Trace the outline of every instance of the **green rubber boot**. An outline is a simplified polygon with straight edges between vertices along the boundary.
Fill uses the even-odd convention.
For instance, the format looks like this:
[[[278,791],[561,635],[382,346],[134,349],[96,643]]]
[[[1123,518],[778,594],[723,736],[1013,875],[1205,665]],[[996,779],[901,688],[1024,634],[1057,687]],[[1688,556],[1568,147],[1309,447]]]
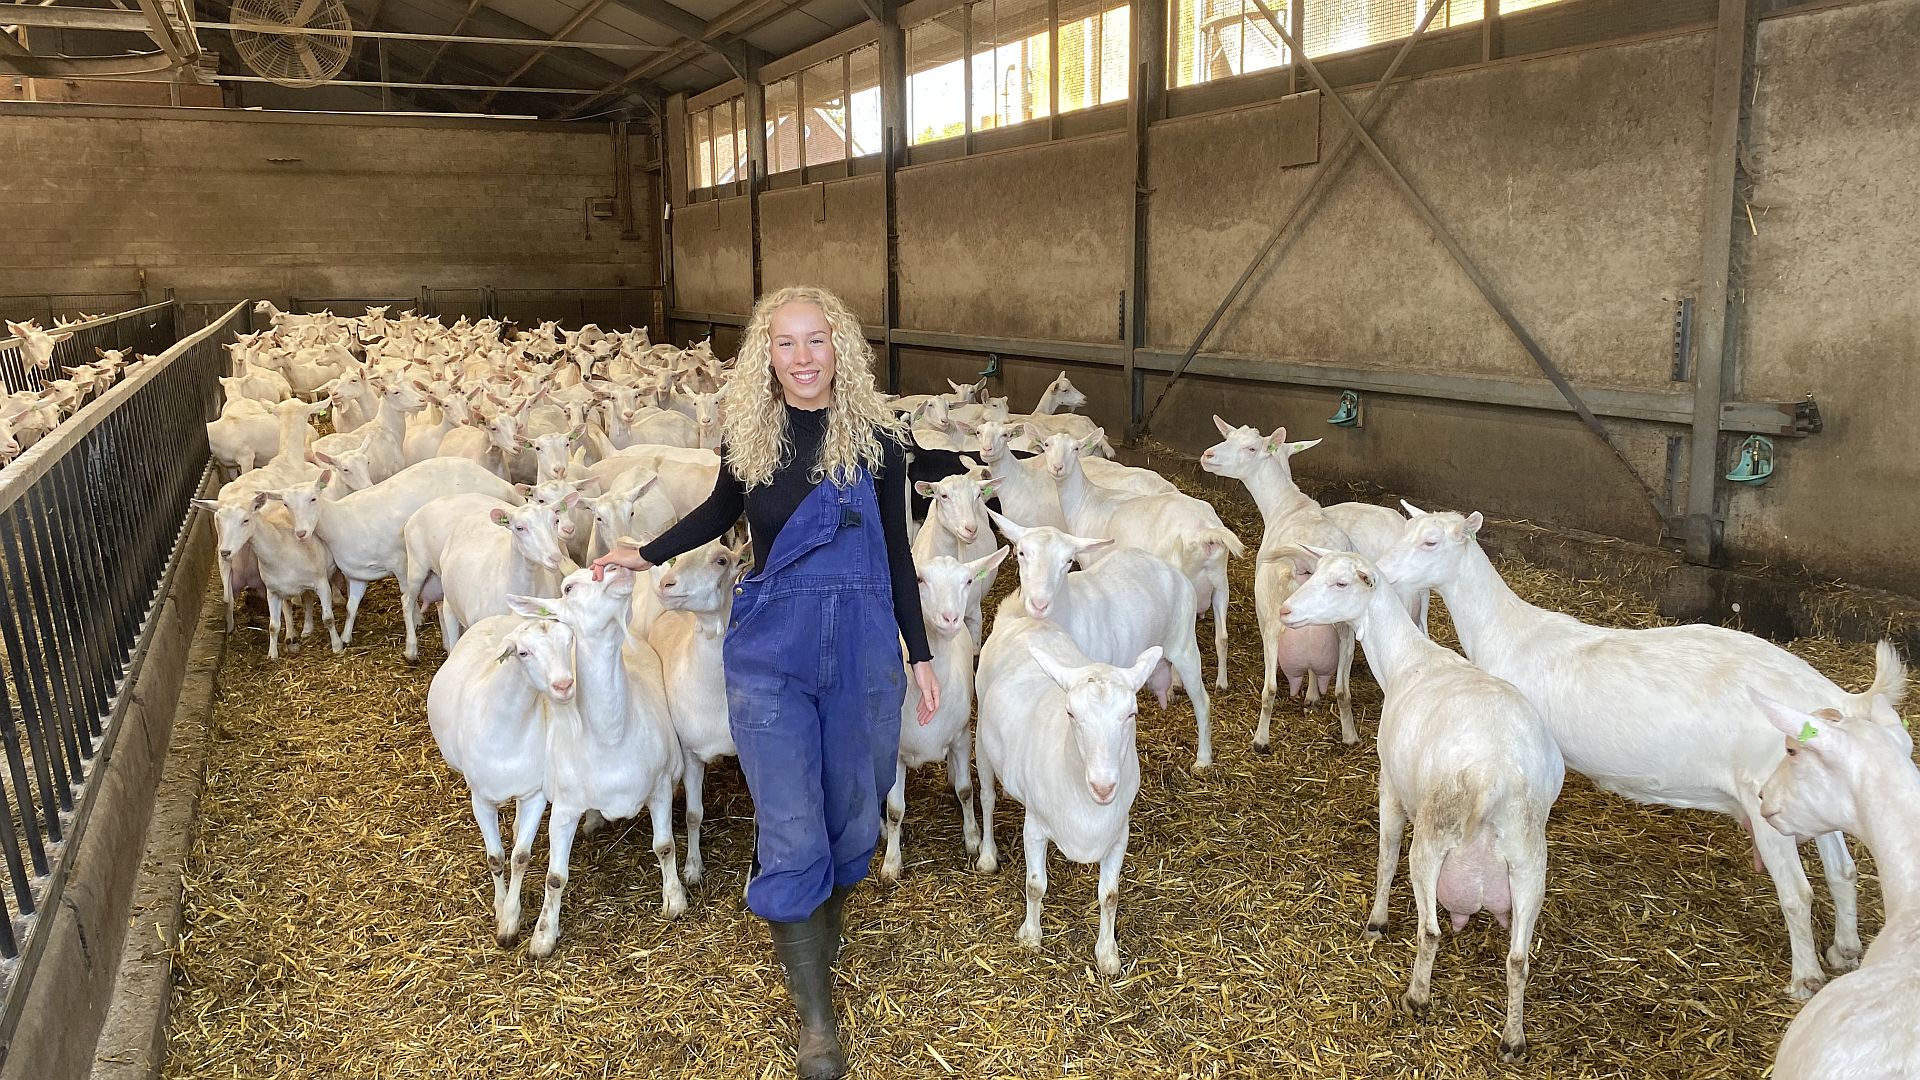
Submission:
[[[832,946],[829,955],[829,963],[836,963],[845,939],[843,917],[846,900],[853,890],[854,886],[835,887],[823,906],[831,934]]]
[[[847,1063],[839,1041],[832,997],[831,963],[837,937],[828,920],[828,904],[824,904],[804,922],[769,922],[770,931],[801,1024],[797,1050],[797,1076],[802,1080],[837,1080],[847,1074]]]

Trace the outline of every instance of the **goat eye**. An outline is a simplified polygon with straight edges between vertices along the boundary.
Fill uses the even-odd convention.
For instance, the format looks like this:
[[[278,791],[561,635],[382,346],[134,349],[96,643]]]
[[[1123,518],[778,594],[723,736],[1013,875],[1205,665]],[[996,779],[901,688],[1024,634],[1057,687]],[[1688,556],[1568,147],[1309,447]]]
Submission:
[[[1785,752],[1787,756],[1791,758],[1797,755],[1798,751],[1796,747],[1788,746]]]

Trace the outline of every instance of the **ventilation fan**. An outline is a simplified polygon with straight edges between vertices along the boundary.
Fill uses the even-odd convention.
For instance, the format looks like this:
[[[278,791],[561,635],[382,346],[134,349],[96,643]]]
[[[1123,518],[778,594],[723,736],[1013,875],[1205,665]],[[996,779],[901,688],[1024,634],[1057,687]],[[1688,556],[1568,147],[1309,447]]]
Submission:
[[[256,74],[286,87],[311,87],[321,85],[342,74],[350,56],[352,37],[351,19],[343,0],[234,0],[230,21],[237,26],[260,26],[260,31],[234,29],[231,37],[241,58]]]

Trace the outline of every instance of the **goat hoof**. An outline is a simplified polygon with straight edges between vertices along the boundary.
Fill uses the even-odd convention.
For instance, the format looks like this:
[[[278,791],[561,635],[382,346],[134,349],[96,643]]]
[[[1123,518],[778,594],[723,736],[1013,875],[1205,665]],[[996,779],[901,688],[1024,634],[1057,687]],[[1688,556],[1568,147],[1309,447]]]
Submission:
[[[1527,1041],[1522,1038],[1510,1043],[1503,1039],[1500,1045],[1500,1057],[1503,1062],[1518,1062],[1524,1058],[1527,1050]]]
[[[1840,973],[1853,971],[1859,967],[1863,951],[1858,948],[1846,949],[1836,944],[1829,947],[1823,954],[1828,967]]]
[[[496,943],[503,948],[512,948],[519,939],[519,933],[516,929],[509,931],[496,931]]]
[[[1423,1021],[1427,1018],[1430,1008],[1430,1000],[1417,1000],[1410,994],[1403,994],[1399,1002],[1401,1011],[1416,1021]]]
[[[1788,989],[1788,996],[1798,1001],[1806,1001],[1811,999],[1827,981],[1824,975],[1797,978],[1790,983]]]
[[[1266,755],[1271,753],[1271,748],[1270,743],[1264,743],[1256,741],[1253,745],[1253,750],[1259,754]]]
[[[1368,922],[1363,931],[1363,939],[1370,942],[1382,940],[1388,925],[1384,922]]]

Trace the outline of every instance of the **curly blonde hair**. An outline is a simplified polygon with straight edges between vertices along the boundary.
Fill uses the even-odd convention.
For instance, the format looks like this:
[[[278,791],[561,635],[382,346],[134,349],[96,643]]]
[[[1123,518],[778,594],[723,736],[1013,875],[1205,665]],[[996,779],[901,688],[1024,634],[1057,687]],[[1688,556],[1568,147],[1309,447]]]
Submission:
[[[827,319],[836,360],[827,431],[810,476],[816,482],[828,478],[841,487],[853,482],[860,468],[874,473],[882,462],[882,435],[900,440],[905,427],[876,388],[872,370],[873,356],[858,319],[839,297],[823,288],[794,285],[763,296],[756,304],[740,342],[732,373],[723,394],[722,432],[730,470],[749,489],[768,482],[793,451],[781,390],[771,364],[771,316],[781,306],[800,301],[819,307]]]

